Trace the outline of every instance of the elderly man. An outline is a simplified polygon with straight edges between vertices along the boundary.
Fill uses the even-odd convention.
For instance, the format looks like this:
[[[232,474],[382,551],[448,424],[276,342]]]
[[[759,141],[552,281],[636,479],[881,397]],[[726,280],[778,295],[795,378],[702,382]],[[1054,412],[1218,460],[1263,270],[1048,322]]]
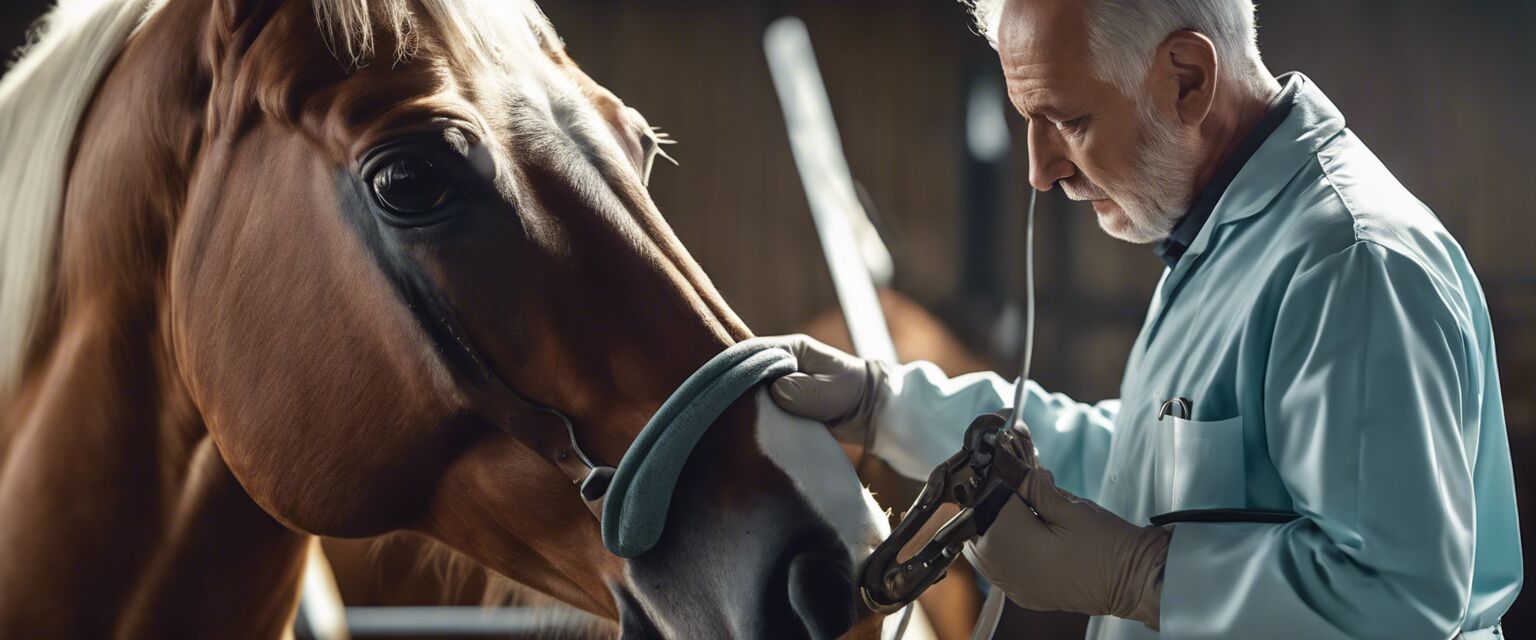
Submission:
[[[1027,122],[1031,183],[1042,192],[1059,184],[1070,198],[1090,202],[1104,231],[1118,239],[1151,244],[1167,266],[1126,367],[1119,400],[1086,405],[1030,384],[1023,414],[1040,459],[992,529],[968,551],[981,573],[1023,607],[1090,614],[1090,638],[1260,638],[1494,638],[1522,579],[1512,475],[1489,319],[1483,294],[1463,251],[1428,209],[1391,176],[1316,85],[1300,74],[1272,77],[1258,55],[1252,0],[991,0],[974,9],[999,54],[1011,102]],[[803,371],[777,381],[772,394],[789,411],[827,421],[839,437],[857,442],[863,429],[876,429],[873,450],[908,476],[921,477],[955,449],[972,416],[1001,409],[1010,398],[1008,382],[989,374],[947,379],[932,365],[864,362],[799,336],[791,339]]]

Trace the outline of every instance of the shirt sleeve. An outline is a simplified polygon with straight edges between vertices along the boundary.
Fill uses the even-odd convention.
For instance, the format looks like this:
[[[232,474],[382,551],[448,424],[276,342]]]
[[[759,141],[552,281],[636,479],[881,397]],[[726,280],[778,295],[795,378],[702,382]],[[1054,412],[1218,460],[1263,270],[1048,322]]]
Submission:
[[[1358,242],[1294,277],[1281,301],[1264,378],[1264,416],[1268,451],[1301,518],[1285,524],[1176,524],[1168,558],[1161,604],[1161,629],[1170,638],[1248,638],[1284,636],[1302,638],[1449,638],[1456,632],[1464,616],[1471,579],[1474,543],[1473,479],[1465,430],[1481,399],[1468,396],[1469,354],[1456,305],[1441,296],[1433,274],[1408,257],[1368,242]]]
[[[1012,405],[1013,383],[993,373],[972,373],[949,379],[937,366],[924,361],[890,368],[885,397],[876,407],[873,422],[877,429],[873,451],[904,476],[925,480],[933,469],[960,449],[965,431],[976,416],[1004,409]],[[1032,380],[1027,382],[1024,418],[1044,465],[1056,474],[1058,485],[1079,495],[1095,496],[1109,450],[1113,421],[1120,405],[1117,399],[1086,405],[1061,394],[1049,393]]]

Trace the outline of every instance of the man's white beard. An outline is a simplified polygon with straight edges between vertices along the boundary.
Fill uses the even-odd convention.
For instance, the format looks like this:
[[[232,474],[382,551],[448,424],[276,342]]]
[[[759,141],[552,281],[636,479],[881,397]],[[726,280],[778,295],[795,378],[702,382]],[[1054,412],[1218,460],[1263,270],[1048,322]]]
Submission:
[[[1112,237],[1137,244],[1156,242],[1167,237],[1174,226],[1187,213],[1198,159],[1197,143],[1174,125],[1163,120],[1147,97],[1138,97],[1142,126],[1141,140],[1131,177],[1122,182],[1106,181],[1102,188],[1080,175],[1062,181],[1063,190],[1074,200],[1095,200],[1111,198],[1123,212],[1119,215],[1098,216],[1101,228]]]

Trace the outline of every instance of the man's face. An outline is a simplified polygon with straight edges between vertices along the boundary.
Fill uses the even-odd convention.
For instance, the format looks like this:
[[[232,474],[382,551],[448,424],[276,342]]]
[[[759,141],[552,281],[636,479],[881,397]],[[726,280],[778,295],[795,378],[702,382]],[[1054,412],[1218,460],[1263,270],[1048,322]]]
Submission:
[[[1043,192],[1059,182],[1069,198],[1091,202],[1102,228],[1112,237],[1143,244],[1163,239],[1187,208],[1199,156],[1195,135],[1179,122],[1171,105],[1156,105],[1148,95],[1127,96],[1110,82],[1100,79],[1090,56],[1085,0],[1008,0],[998,29],[998,49],[1011,102],[1027,120],[1031,184]]]

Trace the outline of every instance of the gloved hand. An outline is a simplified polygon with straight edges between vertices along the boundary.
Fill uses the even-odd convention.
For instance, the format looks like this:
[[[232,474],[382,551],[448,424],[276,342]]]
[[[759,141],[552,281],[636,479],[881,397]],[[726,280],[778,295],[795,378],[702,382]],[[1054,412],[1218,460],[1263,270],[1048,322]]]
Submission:
[[[1090,615],[1108,615],[1140,621],[1154,629],[1158,629],[1160,598],[1167,552],[1173,532],[1165,528],[1136,526],[1095,504],[1057,488],[1050,472],[1033,460],[1025,460],[1032,467],[1017,491],[1019,500],[1010,499],[986,534],[967,546],[967,555],[975,567],[994,585],[1022,607],[1035,610],[1064,610]],[[1031,442],[1025,441],[1025,450],[1034,450]]]
[[[882,395],[886,371],[884,363],[862,359],[829,346],[803,334],[765,338],[794,355],[799,362],[799,371],[780,378],[772,384],[770,394],[777,404],[787,412],[826,423],[839,441],[851,444],[865,444],[871,418]]]

